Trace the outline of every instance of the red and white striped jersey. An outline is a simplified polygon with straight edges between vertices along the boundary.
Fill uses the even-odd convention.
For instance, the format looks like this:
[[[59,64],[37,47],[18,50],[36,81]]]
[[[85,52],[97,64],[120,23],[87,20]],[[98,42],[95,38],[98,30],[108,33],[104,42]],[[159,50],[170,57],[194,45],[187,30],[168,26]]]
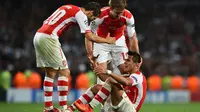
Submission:
[[[81,8],[73,5],[64,5],[60,7],[53,13],[53,14],[44,21],[42,27],[37,31],[39,32],[47,34],[52,34],[56,36],[60,36],[60,35],[63,31],[63,30],[68,28],[72,25],[78,23],[79,27],[80,27],[81,33],[85,33],[91,31],[88,29],[90,29],[88,25],[88,19],[86,15],[82,12]]]
[[[132,37],[135,32],[134,18],[132,14],[127,10],[126,9],[124,10],[122,15],[118,19],[114,19],[110,17],[110,11],[111,11],[110,7],[105,7],[101,9],[101,13],[100,17],[91,22],[91,26],[90,26],[92,31],[96,33],[100,36],[102,37],[106,37],[109,32],[111,37],[116,37],[116,41],[117,40],[124,35],[124,30],[125,28],[127,29],[127,33],[129,37]],[[124,26],[128,26],[126,27]]]
[[[138,112],[144,102],[146,95],[147,86],[146,77],[139,71],[135,73],[134,73],[129,76],[129,78],[131,78],[133,82],[132,85],[133,86],[125,86],[124,89],[127,95],[133,104],[135,104],[136,108],[136,111]]]

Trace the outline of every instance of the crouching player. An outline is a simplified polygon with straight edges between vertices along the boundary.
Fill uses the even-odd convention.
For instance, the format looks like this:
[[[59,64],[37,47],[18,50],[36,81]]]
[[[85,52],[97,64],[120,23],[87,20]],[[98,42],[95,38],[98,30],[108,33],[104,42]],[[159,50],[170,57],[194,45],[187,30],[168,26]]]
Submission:
[[[69,107],[72,111],[73,110],[77,109],[83,112],[92,112],[92,109],[96,107],[99,104],[106,100],[106,99],[110,94],[111,96],[112,110],[116,112],[138,112],[142,105],[144,101],[146,94],[147,85],[145,76],[139,71],[142,63],[142,59],[138,53],[134,52],[128,52],[128,58],[129,59],[125,60],[124,66],[125,64],[124,71],[128,74],[122,75],[118,75],[113,73],[109,70],[104,69],[103,67],[98,65],[94,68],[94,72],[103,80],[106,82],[101,85],[99,84],[94,85],[94,86],[89,88],[84,94]]]

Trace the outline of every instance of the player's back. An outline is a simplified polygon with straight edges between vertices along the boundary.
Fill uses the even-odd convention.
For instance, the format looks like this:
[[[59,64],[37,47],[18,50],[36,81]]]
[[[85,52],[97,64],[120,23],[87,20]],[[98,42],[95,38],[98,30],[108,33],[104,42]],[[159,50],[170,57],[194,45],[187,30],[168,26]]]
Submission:
[[[52,34],[58,36],[63,32],[63,30],[67,28],[71,25],[76,23],[75,15],[80,11],[80,8],[76,6],[72,5],[64,5],[60,7],[55,11],[55,12],[44,21],[42,27],[37,31],[43,33],[51,35],[49,34]]]
[[[146,96],[147,86],[146,77],[139,71],[135,73],[130,75],[130,78],[132,78],[137,81],[137,84],[132,86],[128,86],[124,87],[125,91],[129,98],[135,106],[135,107],[138,112],[144,102]]]
[[[124,30],[125,26],[130,18],[132,17],[132,15],[129,11],[125,9],[120,17],[116,19],[113,19],[110,15],[110,11],[111,11],[110,7],[105,7],[101,9],[101,14],[99,18],[99,20],[97,24],[98,26],[99,24],[98,30],[97,28],[97,33],[99,36],[106,37],[106,36],[109,32],[112,37],[116,37],[116,39],[120,38],[124,33]]]

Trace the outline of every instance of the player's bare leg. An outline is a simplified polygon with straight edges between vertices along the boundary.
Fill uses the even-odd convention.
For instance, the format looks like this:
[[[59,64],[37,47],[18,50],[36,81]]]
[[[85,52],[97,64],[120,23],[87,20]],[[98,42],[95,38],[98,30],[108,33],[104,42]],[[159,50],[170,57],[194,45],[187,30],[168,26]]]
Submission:
[[[102,66],[106,69],[113,70],[113,64],[111,60],[106,61],[108,62],[100,63],[100,66]],[[97,84],[101,84],[109,77],[104,75],[99,75],[99,77],[97,79]],[[103,105],[106,104],[104,103],[109,104],[110,100],[110,99],[106,100],[101,103],[101,111],[103,111],[109,107],[105,107],[108,106],[110,105]],[[104,79],[102,80],[99,79]]]
[[[112,109],[116,112],[122,112],[120,111],[129,112],[136,112],[136,110],[132,108],[134,108],[134,107],[132,104],[131,106],[129,105],[130,103],[126,101],[128,100],[123,100],[124,97],[125,99],[129,96],[125,95],[125,91],[119,86],[112,86],[112,90],[110,94],[111,94]],[[122,107],[123,106],[125,107]]]
[[[55,75],[57,71],[52,68],[45,68],[46,75],[45,75],[43,87],[44,91],[44,99],[45,105],[44,112],[59,112],[59,110],[53,107],[52,101],[53,87],[53,83]]]
[[[121,73],[121,74],[126,73],[124,71],[125,65],[124,64],[120,64],[118,67],[118,68]]]
[[[116,81],[112,78],[108,78],[106,81],[106,83],[110,85],[111,87],[111,93],[110,91],[111,101],[113,106],[118,105],[122,99],[122,96],[124,92],[123,89],[119,83],[116,82],[118,81]],[[118,111],[116,110],[111,110],[116,112]]]
[[[120,102],[122,100],[122,96],[124,92],[124,90],[122,88],[120,84],[117,84],[112,86],[112,90],[110,94],[111,94],[111,98],[112,104],[113,106],[117,106]]]
[[[108,78],[104,75],[102,75],[102,78],[100,75],[101,79],[98,77],[97,78],[97,84],[102,84],[104,82],[100,79],[106,80]],[[106,69],[107,69],[107,62],[102,62],[104,63],[100,63],[99,66],[101,66]]]
[[[67,102],[68,88],[68,78],[70,75],[70,71],[67,67],[67,69],[62,69],[58,71],[59,74],[57,87],[58,91],[59,99],[59,105],[62,111],[65,112],[63,111],[67,110]]]

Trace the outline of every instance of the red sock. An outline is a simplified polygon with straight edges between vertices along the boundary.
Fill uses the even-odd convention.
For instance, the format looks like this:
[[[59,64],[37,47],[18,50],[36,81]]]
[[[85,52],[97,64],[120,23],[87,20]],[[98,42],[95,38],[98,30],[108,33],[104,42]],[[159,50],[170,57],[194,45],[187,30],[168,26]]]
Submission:
[[[109,95],[111,90],[111,86],[105,82],[103,85],[104,86],[100,89],[102,90],[99,90],[99,91],[94,97],[90,103],[89,103],[92,108],[96,107],[99,103],[103,102]]]
[[[83,95],[79,97],[80,102],[84,103],[82,104],[87,104],[88,103],[93,99],[94,95],[92,91],[91,90],[92,87],[91,87],[88,89],[87,90]]]
[[[91,87],[88,89],[87,90],[84,94],[80,96],[78,100],[74,101],[80,104],[87,104],[93,99],[94,95],[92,91],[91,90],[92,87]],[[70,105],[72,106],[75,111],[76,107],[73,105],[75,104]]]

